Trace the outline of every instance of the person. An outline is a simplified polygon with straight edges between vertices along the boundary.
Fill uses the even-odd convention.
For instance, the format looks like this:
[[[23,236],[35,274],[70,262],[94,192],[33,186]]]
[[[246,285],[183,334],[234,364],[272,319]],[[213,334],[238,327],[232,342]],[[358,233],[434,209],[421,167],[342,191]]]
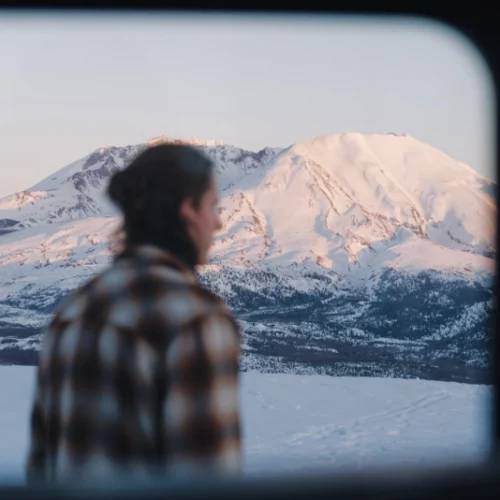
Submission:
[[[28,483],[70,484],[122,474],[127,478],[186,473],[226,474],[239,471],[241,464],[241,436],[238,393],[239,331],[237,322],[222,299],[201,286],[196,277],[196,267],[206,264],[214,233],[221,228],[213,163],[198,150],[184,145],[163,145],[147,148],[125,169],[114,174],[108,186],[108,195],[123,213],[123,247],[107,269],[63,301],[44,333],[36,380],[36,387],[31,417],[31,437],[27,468]]]

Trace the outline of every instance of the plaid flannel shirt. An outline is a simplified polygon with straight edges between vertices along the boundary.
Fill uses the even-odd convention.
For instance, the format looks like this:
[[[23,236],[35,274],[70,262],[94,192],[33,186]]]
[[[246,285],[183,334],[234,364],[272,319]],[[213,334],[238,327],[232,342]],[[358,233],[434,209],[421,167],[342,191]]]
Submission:
[[[27,466],[28,482],[41,481],[47,483],[85,481],[89,478],[105,478],[116,473],[131,477],[141,473],[162,475],[183,471],[238,472],[241,459],[241,439],[238,388],[239,332],[237,324],[222,301],[199,285],[194,275],[169,254],[151,246],[128,248],[109,269],[70,296],[58,310],[49,326],[45,329],[39,361],[31,420],[31,440]]]

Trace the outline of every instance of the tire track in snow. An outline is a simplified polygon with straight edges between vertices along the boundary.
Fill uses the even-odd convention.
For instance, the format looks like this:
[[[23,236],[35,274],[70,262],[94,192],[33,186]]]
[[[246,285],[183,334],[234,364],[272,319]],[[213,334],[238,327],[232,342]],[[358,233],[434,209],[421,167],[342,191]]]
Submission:
[[[292,447],[299,446],[306,442],[323,440],[335,434],[342,438],[346,436],[350,437],[348,441],[344,441],[343,445],[350,445],[362,438],[368,435],[374,435],[373,430],[366,430],[366,424],[371,424],[379,420],[391,419],[397,425],[395,429],[390,430],[386,434],[391,435],[395,435],[399,434],[399,430],[407,424],[410,416],[416,412],[426,409],[449,398],[449,394],[444,391],[419,398],[410,403],[391,409],[360,417],[348,423],[344,422],[336,424],[329,424],[309,427],[307,431],[292,435],[286,444]]]

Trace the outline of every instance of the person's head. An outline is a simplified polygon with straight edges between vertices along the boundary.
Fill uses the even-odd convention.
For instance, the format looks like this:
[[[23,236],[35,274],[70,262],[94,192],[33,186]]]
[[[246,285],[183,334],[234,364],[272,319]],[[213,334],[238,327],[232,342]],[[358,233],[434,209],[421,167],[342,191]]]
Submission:
[[[153,245],[169,251],[191,268],[206,263],[214,233],[222,227],[218,212],[218,196],[215,182],[213,163],[197,149],[183,145],[164,144],[149,148],[137,156],[127,168],[114,174],[108,186],[108,195],[121,211],[124,219],[125,245]]]

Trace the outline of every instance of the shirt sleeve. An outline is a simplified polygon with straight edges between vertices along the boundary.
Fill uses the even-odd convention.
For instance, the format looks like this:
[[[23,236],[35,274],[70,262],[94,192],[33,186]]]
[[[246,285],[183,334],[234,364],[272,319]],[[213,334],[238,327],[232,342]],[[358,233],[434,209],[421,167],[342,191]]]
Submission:
[[[45,430],[43,412],[41,400],[40,368],[38,368],[36,383],[35,394],[30,417],[30,444],[28,452],[26,467],[26,473],[28,485],[39,482],[44,481],[44,473],[46,456],[45,443]]]
[[[241,438],[239,400],[239,332],[231,319],[221,314],[215,314],[197,320],[188,325],[174,337],[165,355],[165,377],[168,382],[162,407],[161,431],[169,468],[182,472],[191,472],[230,473],[239,471],[241,466]]]
[[[35,387],[29,423],[30,439],[26,465],[26,476],[28,484],[41,483],[46,482],[46,478],[47,469],[46,465],[49,459],[47,447],[48,431],[44,412],[46,401],[48,366],[56,336],[55,327],[59,318],[57,314],[49,325],[42,332],[43,339],[41,349],[38,356],[38,365],[36,370]]]

